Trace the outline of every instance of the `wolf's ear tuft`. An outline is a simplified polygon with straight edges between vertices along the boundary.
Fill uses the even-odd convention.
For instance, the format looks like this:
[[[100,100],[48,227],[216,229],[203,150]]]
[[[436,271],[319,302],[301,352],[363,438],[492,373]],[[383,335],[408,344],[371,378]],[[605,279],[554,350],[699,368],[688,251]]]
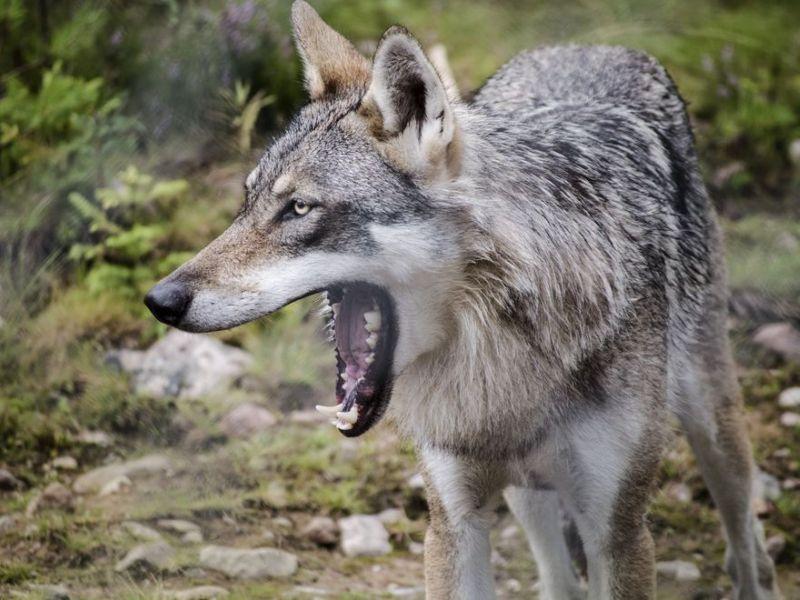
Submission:
[[[435,68],[426,56],[417,40],[404,27],[394,26],[385,32],[380,41],[374,57],[371,83],[362,103],[361,114],[368,119],[370,129],[390,160],[409,173],[429,179],[437,179],[443,176],[452,176],[457,156],[457,131],[453,109],[447,90]]]
[[[350,42],[326,24],[311,6],[303,0],[295,0],[292,6],[292,20],[296,45],[303,62],[306,87],[312,100],[348,89],[364,89],[368,85],[370,77],[370,62],[360,54]]]

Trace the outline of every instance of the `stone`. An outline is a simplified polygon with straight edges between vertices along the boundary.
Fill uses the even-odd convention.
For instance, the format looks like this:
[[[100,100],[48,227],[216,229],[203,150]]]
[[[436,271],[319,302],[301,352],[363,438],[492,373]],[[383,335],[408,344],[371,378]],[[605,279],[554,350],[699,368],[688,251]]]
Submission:
[[[0,490],[5,491],[11,491],[24,488],[24,484],[9,471],[5,469],[0,468]]]
[[[800,407],[800,387],[792,387],[784,390],[779,394],[778,401],[778,405],[783,408],[795,408]]]
[[[200,586],[182,590],[165,592],[164,597],[169,600],[213,600],[213,599],[226,597],[230,594],[227,589],[217,586]]]
[[[0,515],[0,535],[11,531],[16,528],[18,523],[17,518],[13,515]]]
[[[58,470],[69,471],[75,471],[78,467],[78,463],[76,459],[71,456],[66,455],[57,457],[51,462],[52,467]]]
[[[683,504],[691,502],[692,498],[692,493],[690,487],[681,482],[671,482],[665,487],[664,492],[666,496],[672,500]]]
[[[100,447],[108,447],[113,444],[113,440],[112,436],[105,432],[101,431],[96,431],[84,430],[78,434],[78,435],[75,439],[79,442],[88,445],[92,445]]]
[[[791,163],[797,167],[800,167],[800,138],[791,141],[789,145],[788,152],[789,159]]]
[[[334,546],[338,543],[339,537],[339,527],[332,518],[323,516],[318,516],[311,519],[301,532],[303,536],[316,544],[323,546]]]
[[[171,570],[174,566],[174,559],[175,553],[174,548],[162,541],[136,545],[127,553],[125,557],[116,564],[115,569],[116,572],[130,571],[151,572],[159,572]]]
[[[347,557],[366,556],[379,556],[387,554],[392,550],[389,540],[389,535],[382,522],[377,516],[363,515],[355,515],[338,520],[341,533],[341,549]]]
[[[157,530],[137,522],[131,521],[126,521],[122,523],[122,527],[132,536],[142,541],[152,542],[163,541],[163,537]]]
[[[243,375],[252,362],[252,356],[243,350],[227,345],[207,335],[186,333],[178,330],[172,330],[138,357],[127,356],[122,360],[117,357],[120,367],[124,369],[127,363],[132,369],[133,385],[136,392],[158,398],[173,397],[195,399],[229,387],[239,377]]]
[[[781,485],[779,480],[774,476],[764,471],[757,469],[756,477],[754,481],[754,486],[753,494],[758,497],[761,497],[767,500],[775,502],[781,495]]]
[[[294,524],[288,517],[279,516],[272,519],[272,526],[284,532],[290,531],[294,528]]]
[[[181,541],[185,543],[192,544],[202,543],[204,541],[203,534],[199,531],[191,531],[187,532],[181,536]]]
[[[388,593],[393,597],[398,598],[402,598],[412,600],[424,600],[425,596],[425,590],[423,586],[412,586],[414,587],[401,586],[394,584],[390,584],[387,588]]]
[[[28,504],[26,510],[26,516],[31,517],[37,512],[42,509],[54,509],[70,511],[74,510],[74,498],[70,490],[62,484],[57,482],[52,482],[42,491],[33,497]]]
[[[179,533],[186,533],[194,531],[201,531],[200,526],[193,522],[187,520],[177,519],[161,519],[156,522],[158,526],[164,529]]]
[[[298,567],[298,561],[296,556],[285,551],[271,548],[242,549],[211,545],[201,548],[199,559],[200,565],[205,568],[221,572],[234,579],[255,579],[288,577],[295,573]]]
[[[402,509],[396,508],[391,508],[381,511],[377,516],[381,522],[385,525],[392,525],[400,522],[406,519],[405,513]]]
[[[408,544],[408,551],[413,555],[420,556],[424,554],[424,544],[418,542],[410,541]]]
[[[220,429],[228,436],[234,438],[249,438],[268,429],[277,423],[276,417],[269,411],[265,408],[250,402],[246,402],[234,408],[224,416],[220,423]]]
[[[119,475],[103,485],[98,495],[102,497],[123,493],[126,493],[130,491],[132,487],[132,482],[128,476],[124,475]]]
[[[664,561],[656,563],[656,569],[658,574],[683,582],[695,581],[700,579],[701,575],[697,566],[693,562],[678,560]]]
[[[421,490],[425,488],[424,480],[421,474],[417,473],[410,477],[407,481],[407,485],[413,490]]]
[[[773,560],[773,561],[777,561],[777,560],[784,550],[786,546],[786,538],[781,534],[776,534],[766,538],[764,547],[766,551]]]
[[[800,332],[790,323],[784,322],[761,325],[755,332],[753,336],[753,341],[766,349],[771,351],[779,355],[788,361],[795,362],[800,362]]]
[[[64,585],[46,584],[28,584],[28,589],[36,594],[40,598],[43,600],[70,600],[71,598],[68,588]]]
[[[157,454],[152,454],[141,458],[121,463],[117,463],[97,468],[86,473],[77,478],[73,484],[73,490],[78,494],[97,493],[108,483],[118,477],[123,476],[133,478],[140,475],[171,472],[174,468],[172,462],[168,457]]]
[[[800,414],[793,412],[783,412],[780,417],[780,422],[782,426],[789,428],[797,427],[800,426]]]

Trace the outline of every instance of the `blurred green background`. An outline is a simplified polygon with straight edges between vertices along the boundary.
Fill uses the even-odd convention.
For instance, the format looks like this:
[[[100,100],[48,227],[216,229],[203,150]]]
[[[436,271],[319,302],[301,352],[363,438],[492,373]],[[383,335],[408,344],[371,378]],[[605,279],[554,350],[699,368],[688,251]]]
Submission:
[[[116,348],[144,349],[167,332],[146,313],[140,299],[150,286],[224,229],[242,202],[242,182],[262,150],[304,100],[299,65],[291,39],[288,1],[268,0],[0,0],[0,465],[12,469],[28,490],[0,507],[0,515],[24,504],[36,488],[55,477],[43,468],[54,457],[70,452],[88,466],[104,458],[75,440],[82,430],[111,432],[119,455],[178,444],[184,438],[174,416],[212,422],[216,408],[192,408],[131,391],[127,377],[109,366],[105,353]],[[408,27],[427,46],[444,43],[461,90],[467,98],[494,70],[522,48],[565,42],[619,44],[646,50],[666,64],[688,104],[705,177],[727,233],[731,278],[741,313],[732,324],[740,361],[747,368],[748,404],[767,422],[777,421],[777,412],[760,406],[799,378],[791,360],[748,343],[761,321],[796,321],[800,274],[800,3],[795,0],[438,0],[319,0],[312,3],[325,19],[369,55],[384,28],[398,22]],[[254,355],[266,390],[295,385],[324,395],[331,362],[305,302],[275,316],[217,337]],[[365,492],[364,472],[341,472],[331,497],[318,496],[308,510],[342,512],[381,508],[382,491]],[[756,437],[760,460],[789,444],[789,458],[773,468],[787,476],[786,464],[799,461],[797,427],[776,440],[772,429]],[[789,567],[797,567],[799,504],[786,501],[775,520],[795,553]],[[0,587],[36,579],[42,573],[33,556],[0,569]],[[339,438],[316,433],[310,470],[318,475],[327,463],[318,454]],[[276,440],[279,448],[306,441],[307,433],[290,429]],[[45,532],[59,525],[69,549],[74,522],[46,523]],[[404,449],[405,463],[389,465],[395,477],[412,463],[412,452]],[[664,509],[666,527],[700,527],[670,522],[679,515]],[[665,472],[664,480],[680,476],[679,469]],[[249,479],[244,490],[261,489]],[[365,493],[357,506],[347,503]]]

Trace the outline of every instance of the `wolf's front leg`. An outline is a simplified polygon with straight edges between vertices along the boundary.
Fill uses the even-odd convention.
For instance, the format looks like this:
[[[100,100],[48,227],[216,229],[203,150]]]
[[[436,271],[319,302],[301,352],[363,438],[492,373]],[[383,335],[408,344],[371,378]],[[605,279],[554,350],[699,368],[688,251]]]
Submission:
[[[428,503],[430,508],[430,522],[425,541],[425,561],[426,595],[429,600],[479,600],[495,598],[494,585],[490,559],[489,529],[494,502],[505,484],[503,469],[497,466],[460,458],[443,451],[426,449],[422,451],[423,472],[426,483]]]

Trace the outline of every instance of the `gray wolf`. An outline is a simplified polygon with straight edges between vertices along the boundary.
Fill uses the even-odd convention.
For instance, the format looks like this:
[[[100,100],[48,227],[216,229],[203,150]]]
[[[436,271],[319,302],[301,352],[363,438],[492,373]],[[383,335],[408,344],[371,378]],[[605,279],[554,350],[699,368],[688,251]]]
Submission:
[[[427,487],[431,519],[425,542],[426,586],[429,598],[493,598],[489,541],[490,514],[501,493],[525,530],[538,566],[544,597],[557,600],[587,597],[571,565],[558,519],[562,504],[574,521],[588,562],[588,598],[654,598],[653,542],[644,519],[671,414],[685,431],[723,520],[728,544],[727,566],[739,600],[778,598],[773,569],[750,505],[752,462],[726,331],[726,285],[720,232],[700,175],[684,105],[666,71],[651,57],[624,48],[567,46],[524,52],[503,66],[467,104],[404,28],[395,26],[384,32],[371,62],[299,0],[293,5],[293,24],[310,100],[246,178],[244,206],[228,230],[150,291],[145,301],[159,320],[191,332],[229,328],[267,314],[310,294],[323,293],[330,309],[338,371],[335,406],[319,408],[345,436],[360,436],[384,416],[417,446]]]

